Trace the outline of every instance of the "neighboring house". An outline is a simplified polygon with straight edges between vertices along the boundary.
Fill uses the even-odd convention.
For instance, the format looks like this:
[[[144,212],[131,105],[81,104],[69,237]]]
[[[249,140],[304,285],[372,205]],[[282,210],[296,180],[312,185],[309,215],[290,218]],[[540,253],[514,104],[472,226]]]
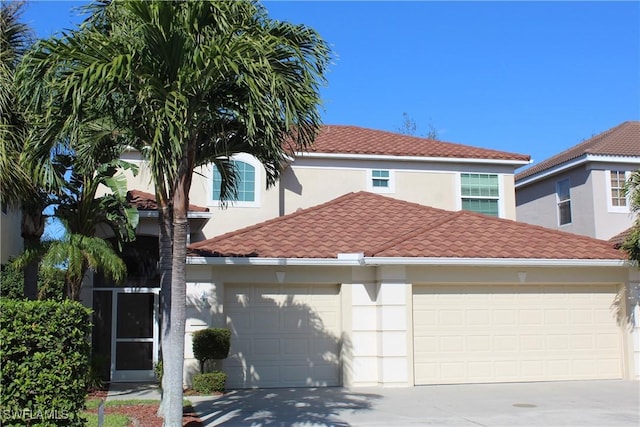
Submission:
[[[350,126],[324,126],[312,151],[295,154],[283,168],[282,179],[276,187],[265,191],[262,167],[249,156],[236,157],[242,180],[237,202],[225,210],[217,209],[216,174],[204,167],[194,179],[190,200],[191,241],[187,272],[187,327],[185,382],[199,369],[191,351],[191,332],[210,326],[226,326],[233,330],[231,356],[220,364],[228,376],[228,387],[411,385],[429,384],[577,379],[634,378],[637,374],[629,327],[632,310],[624,293],[640,279],[632,276],[623,254],[604,241],[515,222],[514,169],[529,162],[528,156],[435,141]],[[125,259],[133,277],[125,288],[114,287],[97,275],[82,297],[95,311],[94,349],[108,360],[104,374],[115,381],[138,381],[153,378],[153,364],[158,360],[158,282],[154,267],[157,263],[157,215],[144,166],[140,175],[130,180],[129,187],[146,190],[130,192],[131,203],[142,210],[137,242],[126,250]],[[127,158],[138,162],[133,152]]]
[[[627,121],[566,150],[519,173],[515,177],[517,220],[524,222],[607,240],[629,228],[633,222],[627,199],[623,192],[624,185],[631,172],[640,168],[640,121]]]
[[[6,205],[1,204],[0,209],[0,265],[5,264],[9,259],[17,256],[22,252],[23,246],[23,240],[21,236],[21,216],[20,211],[8,209]]]

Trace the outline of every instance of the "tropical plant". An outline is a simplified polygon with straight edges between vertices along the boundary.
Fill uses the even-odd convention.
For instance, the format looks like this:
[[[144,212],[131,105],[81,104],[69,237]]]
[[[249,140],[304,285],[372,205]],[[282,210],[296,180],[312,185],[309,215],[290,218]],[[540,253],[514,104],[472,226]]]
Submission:
[[[114,1],[95,6],[92,17],[78,30],[41,44],[29,60],[25,77],[52,82],[55,89],[45,103],[60,105],[77,118],[96,100],[114,99],[127,105],[128,127],[136,139],[132,142],[148,162],[159,208],[163,304],[162,347],[164,364],[162,414],[168,427],[181,425],[186,292],[186,250],[188,227],[187,214],[192,174],[197,166],[214,164],[221,169],[223,197],[232,197],[235,172],[230,156],[238,152],[249,152],[264,164],[268,186],[277,180],[287,149],[304,149],[312,143],[319,126],[319,84],[323,83],[330,50],[316,32],[305,26],[271,20],[261,5],[248,1],[164,2]]]

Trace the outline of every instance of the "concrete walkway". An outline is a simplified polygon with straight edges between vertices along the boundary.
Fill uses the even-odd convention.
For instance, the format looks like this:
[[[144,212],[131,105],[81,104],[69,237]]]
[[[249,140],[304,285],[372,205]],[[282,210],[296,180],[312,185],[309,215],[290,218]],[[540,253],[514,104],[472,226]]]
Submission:
[[[325,426],[383,426],[387,427],[434,426],[577,426],[639,427],[640,423],[640,383],[636,381],[583,381],[436,386],[425,386],[409,388],[365,388],[347,389],[341,388],[232,390],[221,396],[187,396],[206,426]],[[141,387],[137,392],[118,392],[108,398],[146,398],[152,392]]]

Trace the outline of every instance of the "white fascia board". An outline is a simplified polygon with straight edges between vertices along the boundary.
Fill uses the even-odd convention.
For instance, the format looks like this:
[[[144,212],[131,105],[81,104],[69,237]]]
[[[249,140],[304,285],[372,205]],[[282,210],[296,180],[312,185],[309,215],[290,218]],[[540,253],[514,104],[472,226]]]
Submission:
[[[187,264],[198,265],[245,265],[266,266],[357,266],[362,265],[360,259],[353,259],[349,258],[345,259],[331,258],[270,258],[248,257],[209,257],[187,256]]]
[[[439,266],[492,266],[515,267],[528,266],[539,267],[626,267],[630,265],[628,261],[622,260],[582,259],[540,259],[518,258],[440,258],[431,257],[429,258],[413,257],[403,258],[404,257],[364,257],[364,264],[373,266],[378,265],[416,265]]]
[[[519,160],[486,159],[468,158],[429,157],[411,156],[378,155],[362,154],[323,153],[297,152],[295,156],[314,158],[340,159],[375,160],[388,160],[422,162],[464,163],[487,164],[493,164],[521,166],[526,165],[531,163],[531,161]]]
[[[213,212],[207,212],[191,211],[187,213],[187,218],[192,219],[209,219],[213,217]],[[139,210],[138,214],[140,218],[157,218],[159,215],[157,210],[143,210],[145,211]]]
[[[372,266],[391,265],[454,266],[491,267],[628,267],[630,263],[624,260],[572,259],[531,259],[509,258],[430,258],[408,257],[360,257],[330,258],[268,258],[246,257],[202,257],[190,256],[186,258],[188,264],[197,265],[230,265],[281,266]]]
[[[576,167],[589,162],[606,163],[623,163],[640,164],[640,157],[620,156],[592,155],[590,154],[585,154],[571,161],[550,168],[537,173],[515,182],[515,188],[517,189],[545,178]]]

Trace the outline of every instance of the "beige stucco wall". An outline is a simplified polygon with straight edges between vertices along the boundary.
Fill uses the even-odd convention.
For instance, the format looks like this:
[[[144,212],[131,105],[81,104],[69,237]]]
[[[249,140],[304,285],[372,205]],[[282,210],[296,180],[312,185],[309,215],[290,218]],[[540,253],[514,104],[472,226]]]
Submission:
[[[21,216],[19,211],[9,210],[5,213],[0,212],[0,264],[3,264],[7,262],[9,258],[17,256],[22,252],[23,246],[23,240],[21,236]]]
[[[619,325],[623,338],[624,378],[634,378],[639,374],[634,362],[635,352],[633,326],[630,322],[634,302],[625,297],[630,277],[628,267],[544,267],[420,266],[328,266],[320,267],[288,266],[279,266],[215,265],[188,265],[187,349],[191,346],[189,333],[207,326],[225,327],[224,300],[225,285],[236,283],[251,284],[281,284],[285,286],[299,284],[341,284],[340,295],[343,349],[342,380],[344,386],[413,386],[413,354],[412,285],[417,284],[429,285],[492,284],[565,284],[578,286],[592,284],[614,284],[620,288],[620,299],[612,309],[619,315]],[[186,355],[185,382],[198,368],[189,349]]]
[[[457,210],[461,208],[460,183],[460,172],[483,173],[498,173],[501,178],[501,200],[500,213],[503,218],[515,219],[515,200],[512,168],[502,165],[493,165],[405,161],[336,159],[298,158],[282,172],[280,181],[270,189],[266,190],[266,173],[255,159],[247,155],[241,155],[240,159],[254,164],[258,178],[255,203],[230,203],[223,209],[212,198],[212,181],[213,171],[211,167],[201,167],[194,172],[190,196],[190,203],[211,209],[212,217],[202,230],[201,238],[208,238],[326,202],[351,192],[369,191],[411,202],[448,210]],[[153,193],[149,170],[133,152],[125,159],[136,163],[139,167],[138,175],[134,178],[131,173],[127,173],[128,187]],[[372,169],[385,169],[391,172],[390,189],[371,188],[371,174]]]

